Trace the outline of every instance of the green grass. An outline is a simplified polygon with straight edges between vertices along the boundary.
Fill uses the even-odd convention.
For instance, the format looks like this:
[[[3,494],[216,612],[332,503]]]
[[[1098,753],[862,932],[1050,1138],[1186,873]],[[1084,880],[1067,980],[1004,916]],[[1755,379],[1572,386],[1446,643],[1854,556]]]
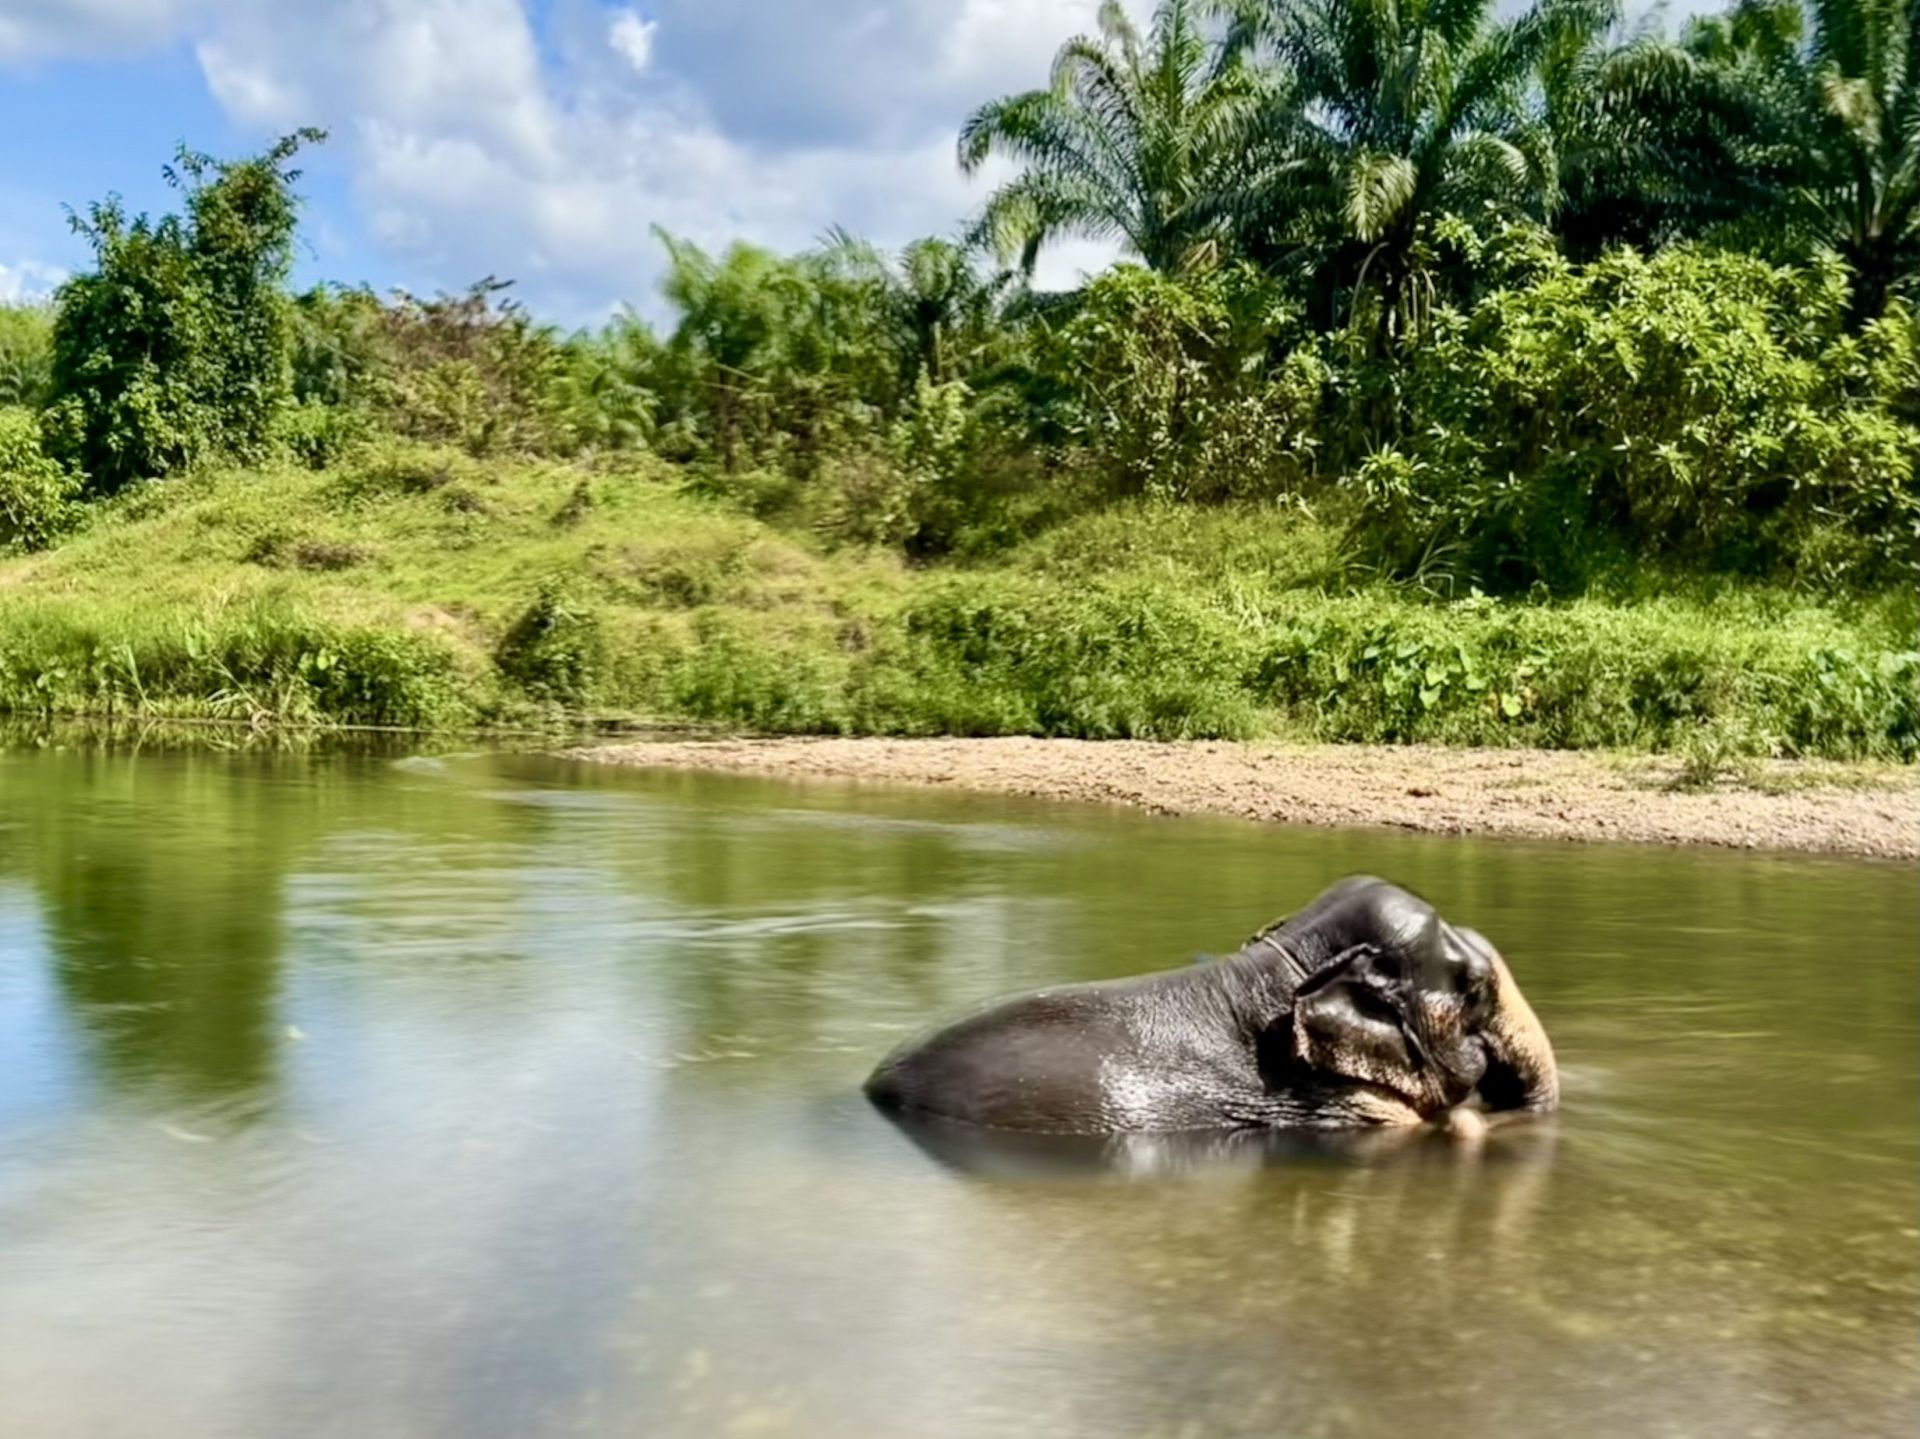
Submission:
[[[1745,750],[1855,759],[1912,759],[1920,745],[1920,669],[1911,598],[1824,602],[1775,590],[1734,589],[1616,603],[1593,598],[1552,605],[1453,600],[1351,581],[1329,528],[1299,510],[1120,507],[1065,524],[984,565],[912,570],[886,551],[828,549],[686,490],[677,471],[644,460],[595,473],[560,465],[479,465],[446,452],[388,445],[332,472],[215,473],[143,489],[55,551],[0,560],[0,711],[451,727],[569,720],[703,722],[762,732],[1216,737],[1280,734],[1338,740],[1679,750],[1735,734]]]

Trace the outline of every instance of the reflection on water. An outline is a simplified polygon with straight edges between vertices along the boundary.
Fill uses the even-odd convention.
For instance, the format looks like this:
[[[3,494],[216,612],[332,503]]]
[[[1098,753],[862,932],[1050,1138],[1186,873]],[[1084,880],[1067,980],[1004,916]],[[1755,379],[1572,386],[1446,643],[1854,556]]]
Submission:
[[[1907,1433],[1915,1403],[1920,999],[1911,875],[1897,869],[1776,857],[1472,843],[1383,834],[1296,832],[946,796],[580,770],[522,757],[0,754],[0,1423],[8,1435],[175,1436],[920,1435],[1869,1435]],[[1512,956],[1565,1061],[1566,1112],[1460,1150],[1433,1136],[1152,1138],[1063,1144],[888,1122],[854,1093],[875,1056],[942,1011],[1020,986],[1133,972],[1225,947],[1344,871],[1387,872],[1494,936]]]

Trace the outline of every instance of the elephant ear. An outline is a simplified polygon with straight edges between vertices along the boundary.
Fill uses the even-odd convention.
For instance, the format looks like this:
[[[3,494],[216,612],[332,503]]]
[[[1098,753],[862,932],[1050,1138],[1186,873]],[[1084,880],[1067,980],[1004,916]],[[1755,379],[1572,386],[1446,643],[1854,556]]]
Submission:
[[[1289,1023],[1291,1061],[1322,1074],[1378,1086],[1404,1097],[1417,1108],[1427,1107],[1432,1086],[1424,1060],[1410,1040],[1398,999],[1374,972],[1382,952],[1372,944],[1350,947],[1302,984],[1296,993]]]
[[[1489,1064],[1476,1089],[1488,1109],[1547,1111],[1557,1107],[1559,1092],[1556,1061],[1547,1033],[1519,988],[1503,958],[1494,953],[1495,991],[1493,1011],[1482,1032]]]

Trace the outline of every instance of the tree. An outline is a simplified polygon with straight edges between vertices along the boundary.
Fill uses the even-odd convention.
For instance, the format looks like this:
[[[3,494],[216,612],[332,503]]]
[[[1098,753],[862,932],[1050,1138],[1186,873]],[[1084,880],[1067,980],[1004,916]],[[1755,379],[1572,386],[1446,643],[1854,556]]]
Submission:
[[[459,293],[422,298],[400,290],[378,312],[375,394],[386,424],[398,433],[431,442],[455,444],[474,455],[539,452],[563,443],[567,425],[555,411],[564,402],[559,383],[567,367],[560,338],[508,295],[514,282],[487,276]]]
[[[1011,276],[982,277],[967,246],[940,237],[925,237],[909,242],[895,256],[836,226],[815,258],[825,274],[835,277],[847,292],[861,292],[862,308],[871,311],[881,330],[872,340],[890,349],[897,369],[900,399],[912,393],[922,372],[935,386],[963,376],[992,345],[999,301]]]
[[[17,304],[0,304],[0,405],[18,405],[36,409],[45,400],[50,376],[53,309],[43,302]]]
[[[1632,172],[1652,222],[1649,240],[1716,234],[1743,246],[1798,260],[1822,245],[1840,254],[1855,278],[1850,317],[1856,327],[1883,313],[1887,298],[1920,274],[1920,0],[1810,0],[1743,0],[1725,14],[1697,19],[1677,41],[1646,37],[1606,60],[1595,76],[1595,130],[1619,156],[1614,173]]]
[[[894,313],[904,337],[903,351],[917,371],[924,371],[932,384],[943,384],[965,365],[962,349],[979,347],[992,320],[995,286],[981,279],[961,245],[932,237],[913,241],[901,250],[891,288]]]
[[[92,205],[70,223],[94,248],[96,268],[63,284],[57,295],[51,371],[54,444],[86,473],[94,489],[111,491],[137,479],[160,476],[214,454],[256,459],[267,447],[276,415],[289,396],[287,276],[299,204],[293,188],[300,174],[287,164],[302,146],[325,138],[318,130],[302,130],[280,140],[260,156],[227,163],[181,148],[165,177],[186,195],[185,215],[127,218],[116,196]]]
[[[647,323],[629,308],[624,308],[597,333],[574,335],[564,347],[564,370],[558,385],[559,409],[572,447],[585,450],[613,450],[637,447],[652,435],[658,398],[651,385],[661,348]]]
[[[79,508],[73,501],[77,485],[72,476],[44,452],[39,415],[27,407],[0,403],[0,555],[11,549],[32,550],[52,544],[78,520]]]
[[[967,119],[957,145],[961,168],[972,175],[994,155],[1009,157],[1023,169],[988,198],[976,224],[977,237],[1030,271],[1041,247],[1062,235],[1118,240],[1152,270],[1172,271],[1213,261],[1222,250],[1224,200],[1240,176],[1249,133],[1266,97],[1270,77],[1220,50],[1207,33],[1201,0],[1162,0],[1144,37],[1115,0],[1106,0],[1099,10],[1096,35],[1071,38],[1055,55],[1050,87],[992,100]]]
[[[1693,20],[1677,45],[1658,30],[1650,14],[1618,44],[1583,36],[1553,49],[1543,61],[1542,82],[1547,114],[1561,158],[1562,202],[1554,217],[1556,231],[1572,257],[1588,261],[1623,243],[1648,252],[1673,242],[1744,226],[1747,248],[1772,249],[1783,236],[1776,204],[1793,121],[1791,87],[1783,84],[1779,59],[1795,44],[1800,15],[1794,0]]]
[[[725,470],[738,469],[743,447],[755,461],[773,459],[773,449],[785,449],[800,474],[811,475],[829,442],[845,433],[866,431],[901,396],[897,364],[886,340],[886,274],[870,249],[842,237],[813,252],[788,258],[739,242],[715,258],[690,242],[658,232],[670,259],[661,290],[681,314],[663,355],[679,417],[714,445]]]
[[[1509,22],[1493,19],[1494,0],[1238,0],[1228,36],[1227,53],[1266,59],[1280,71],[1260,129],[1261,156],[1236,210],[1236,228],[1245,251],[1268,262],[1303,261],[1324,300],[1343,294],[1356,320],[1372,314],[1377,344],[1419,330],[1432,296],[1432,277],[1421,251],[1442,214],[1479,215],[1491,207],[1511,215],[1541,216],[1552,210],[1558,195],[1558,158],[1537,89],[1542,59],[1569,35],[1598,31],[1611,10],[1591,0],[1543,0]]]
[[[1852,315],[1856,323],[1879,316],[1896,284],[1913,290],[1920,272],[1920,0],[1813,0],[1810,42],[1801,57],[1801,90],[1812,122],[1804,185],[1793,196],[1805,219],[1847,262],[1856,277]]]

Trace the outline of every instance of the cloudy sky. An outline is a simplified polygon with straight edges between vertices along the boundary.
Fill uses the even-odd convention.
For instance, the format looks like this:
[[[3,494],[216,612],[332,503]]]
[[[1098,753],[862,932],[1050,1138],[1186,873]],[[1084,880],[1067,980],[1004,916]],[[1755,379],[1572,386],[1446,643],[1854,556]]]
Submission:
[[[801,248],[836,223],[888,244],[954,229],[988,185],[958,176],[952,146],[960,119],[983,98],[1043,83],[1050,54],[1067,35],[1090,28],[1096,0],[0,0],[0,252],[0,299],[40,292],[87,258],[61,210],[117,190],[135,210],[170,205],[158,171],[178,141],[220,154],[241,154],[298,125],[326,126],[333,138],[305,164],[308,206],[298,275],[434,292],[492,274],[512,278],[539,312],[571,322],[594,321],[624,299],[652,311],[660,259],[653,224],[713,246],[740,235],[777,248]],[[1062,282],[1108,258],[1101,246],[1066,246],[1046,258],[1043,279]]]
[[[803,247],[834,222],[887,243],[952,230],[985,190],[957,174],[952,147],[959,119],[986,96],[1043,83],[1049,56],[1065,36],[1091,26],[1092,0],[640,0],[0,0],[0,126],[11,141],[0,155],[0,298],[36,292],[86,260],[61,211],[117,189],[135,209],[169,205],[158,171],[178,140],[220,154],[244,152],[300,124],[328,127],[333,138],[305,164],[308,205],[299,274],[431,291],[492,274],[512,277],[540,311],[574,322],[595,319],[623,298],[650,304],[660,261],[652,224],[715,246],[739,235],[779,248]],[[1060,279],[1105,257],[1086,248],[1051,258]]]

